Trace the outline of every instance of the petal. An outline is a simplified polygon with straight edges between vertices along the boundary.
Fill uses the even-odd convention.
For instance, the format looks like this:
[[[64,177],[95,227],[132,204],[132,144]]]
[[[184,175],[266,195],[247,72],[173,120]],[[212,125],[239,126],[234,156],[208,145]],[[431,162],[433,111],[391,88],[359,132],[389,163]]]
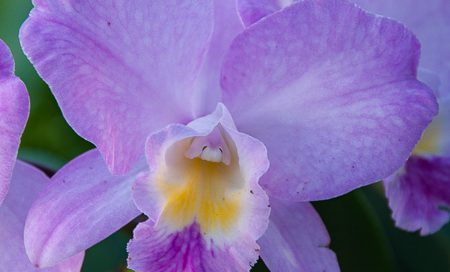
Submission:
[[[396,174],[386,179],[384,183],[392,214],[397,226],[408,231],[415,231],[420,230],[421,235],[426,235],[436,232],[445,224],[450,220],[450,157],[426,157],[412,156],[408,161],[403,169]]]
[[[292,5],[256,23],[236,38],[225,61],[222,74],[222,83],[224,90],[224,102],[233,114],[238,129],[263,141],[268,149],[271,167],[261,184],[275,196],[286,199],[305,200],[317,200],[337,196],[390,175],[404,163],[426,127],[436,113],[437,105],[431,90],[416,80],[416,68],[419,52],[419,44],[412,34],[401,25],[388,19],[373,16],[364,12],[348,2],[339,0],[321,1],[306,0]]]
[[[212,35],[207,53],[198,78],[196,82],[195,92],[193,98],[195,104],[193,109],[195,117],[202,116],[214,111],[217,104],[221,99],[220,72],[224,57],[234,37],[243,30],[243,25],[237,12],[235,0],[231,1],[214,0],[214,30]]]
[[[231,117],[225,107],[220,104],[214,113],[193,121],[186,126],[178,125],[171,125],[164,130],[151,136],[147,143],[147,157],[151,172],[141,176],[133,187],[133,193],[137,206],[150,217],[150,222],[155,222],[155,227],[150,223],[142,227],[146,231],[137,230],[129,247],[130,259],[130,267],[138,271],[169,271],[175,267],[182,267],[183,271],[235,271],[248,270],[258,257],[256,240],[263,234],[267,226],[269,213],[268,197],[259,185],[258,180],[268,167],[268,162],[265,147],[257,140],[235,130]],[[195,163],[198,154],[189,152],[197,139],[210,136],[218,127],[223,128],[227,136],[227,144],[233,143],[231,154],[237,153],[238,159],[233,155],[228,165],[217,163],[213,165],[203,162],[200,174],[193,174],[199,168],[176,168]],[[208,167],[221,167],[221,173],[228,173],[230,167],[236,167],[236,160],[239,166],[240,175],[212,175]],[[210,182],[202,185],[195,183],[191,184],[193,179]],[[161,254],[169,250],[174,251],[167,255],[161,260]],[[225,186],[216,188],[218,182],[224,182]],[[171,171],[161,171],[167,168]],[[173,243],[178,244],[172,248]]]
[[[422,50],[420,62],[420,67],[438,73],[442,79],[440,91],[444,93],[450,92],[450,47],[447,45],[450,44],[450,2],[446,0],[417,1],[413,0],[380,0],[376,1],[370,0],[354,0],[352,1],[371,12],[375,13],[395,19],[403,23],[416,34],[422,46]]]
[[[333,251],[328,248],[330,241],[328,233],[320,217],[314,209],[309,203],[299,203],[287,204],[277,201],[271,201],[272,208],[269,226],[265,234],[260,238],[258,242],[261,246],[261,256],[268,268],[273,272],[280,271],[287,272],[306,271],[304,272],[340,271],[336,256]]]
[[[238,9],[242,20],[246,26],[248,26],[256,22],[266,16],[277,11],[282,8],[290,4],[291,0],[237,0],[238,4]]]
[[[167,0],[148,1],[144,0],[134,1],[122,0],[110,1],[100,4],[96,1],[86,0],[52,1],[43,0],[34,2],[35,7],[20,32],[20,39],[24,50],[39,73],[49,85],[69,123],[82,136],[96,145],[115,174],[123,174],[130,170],[143,153],[147,135],[172,122],[181,122],[191,118],[193,85],[200,69],[212,30],[212,0],[189,1]]]
[[[129,258],[128,267],[137,272],[151,271],[155,272],[178,271],[215,272],[249,271],[250,264],[242,260],[250,259],[248,255],[255,255],[259,250],[258,246],[249,239],[242,239],[236,242],[236,247],[226,249],[222,249],[213,245],[209,246],[202,236],[199,226],[195,224],[176,233],[166,233],[162,231],[158,231],[149,221],[138,225],[134,232],[134,238],[128,245]],[[246,249],[253,247],[250,254]]]
[[[111,176],[105,164],[100,155],[95,149],[80,156],[61,169],[52,179],[52,184],[45,188],[31,208],[25,225],[25,246],[31,261],[38,267],[46,267],[54,265],[60,261],[76,254],[104,239],[140,214],[133,202],[131,192],[131,186],[136,174],[140,170],[134,170],[127,176],[121,177]]]
[[[13,72],[14,68],[14,62],[13,57],[9,49],[5,43],[1,40],[0,41],[0,77],[2,80],[9,77],[13,77],[14,76]]]
[[[75,271],[80,271],[84,256],[83,252],[54,267],[44,270],[39,270],[32,265],[26,255],[23,238],[23,234],[26,216],[31,206],[33,201],[49,181],[49,178],[42,172],[31,166],[21,162],[17,162],[14,169],[10,191],[4,203],[0,209],[0,250],[3,254],[0,254],[0,266],[3,271],[19,271],[23,272],[34,271],[62,271]]]
[[[23,132],[29,113],[29,97],[25,86],[19,78],[15,77],[13,73],[14,67],[13,59],[11,53],[5,44],[0,39],[0,207],[7,193],[16,158],[21,136]]]

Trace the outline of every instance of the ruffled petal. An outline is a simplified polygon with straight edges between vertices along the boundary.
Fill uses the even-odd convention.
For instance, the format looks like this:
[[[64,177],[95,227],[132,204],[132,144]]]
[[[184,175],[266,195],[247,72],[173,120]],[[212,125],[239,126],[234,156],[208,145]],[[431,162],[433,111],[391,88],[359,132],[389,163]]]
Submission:
[[[104,239],[140,214],[133,202],[131,192],[131,187],[136,175],[139,170],[134,170],[127,176],[119,177],[111,175],[98,151],[92,150],[78,157],[61,169],[52,179],[52,183],[45,188],[31,208],[26,222],[24,238],[27,253],[33,263],[39,267],[47,267],[55,264],[86,249]]]
[[[26,272],[31,271],[66,272],[75,272],[80,271],[84,256],[83,252],[54,267],[43,270],[39,270],[33,266],[26,255],[23,238],[23,234],[26,216],[31,206],[33,201],[41,190],[50,182],[49,178],[43,173],[31,166],[21,162],[17,162],[14,169],[10,191],[4,203],[0,209],[0,253],[0,266],[3,271],[17,271]]]
[[[420,230],[421,235],[426,235],[436,232],[445,224],[450,220],[450,157],[426,157],[412,156],[408,161],[403,169],[396,174],[386,179],[384,183],[392,214],[397,226],[408,231],[415,231]]]
[[[134,1],[122,0],[102,2],[87,0],[52,1],[42,0],[33,2],[35,6],[20,32],[20,38],[22,47],[41,76],[49,85],[69,123],[80,135],[96,145],[115,174],[123,174],[130,170],[143,154],[146,136],[172,122],[181,122],[190,121],[192,117],[193,92],[195,80],[198,75],[209,41],[213,24],[213,8],[211,0],[190,1],[166,0],[149,1],[145,0]]]
[[[176,268],[186,271],[237,271],[248,270],[257,259],[259,248],[256,241],[264,232],[267,226],[269,213],[268,197],[259,185],[258,180],[268,168],[268,161],[264,145],[255,139],[236,131],[231,117],[225,107],[220,104],[214,113],[195,120],[186,126],[172,125],[162,131],[151,136],[147,143],[147,157],[151,172],[141,175],[133,188],[133,193],[137,206],[150,217],[150,221],[137,230],[129,246],[130,260],[130,268],[139,271],[171,271]],[[204,152],[214,148],[210,145],[215,139],[220,145],[221,153],[225,155],[229,148],[230,159],[219,161],[216,156],[204,156]],[[225,137],[225,142],[220,142],[221,136]],[[204,143],[197,146],[197,142]]]
[[[379,180],[391,174],[404,163],[426,127],[437,112],[437,106],[433,92],[416,79],[416,70],[419,54],[419,44],[413,35],[400,24],[388,19],[371,15],[343,0],[317,1],[306,0],[292,5],[261,20],[247,29],[234,40],[222,70],[222,85],[224,89],[224,102],[234,116],[237,127],[242,131],[259,139],[267,146],[272,167],[262,182],[263,186],[277,197],[296,200],[314,200],[330,198]]]
[[[155,229],[149,221],[138,225],[134,233],[134,239],[128,244],[128,251],[130,255],[128,266],[136,272],[147,271],[157,272],[176,271],[217,272],[229,272],[248,271],[252,263],[246,261],[256,259],[259,251],[259,246],[248,237],[243,237],[234,244],[234,247],[225,249],[214,245],[208,245],[208,242],[203,237],[199,226],[195,224],[175,233],[168,233]]]
[[[352,1],[371,12],[390,17],[403,23],[416,34],[422,46],[420,63],[420,67],[440,74],[441,83],[440,92],[445,93],[450,93],[450,47],[447,45],[450,44],[450,2],[446,0],[432,0],[426,1],[404,0],[380,0],[376,1],[370,0],[354,0]]]
[[[29,113],[29,97],[25,86],[21,80],[14,75],[14,64],[12,55],[7,46],[0,39],[0,207],[8,191],[9,186],[16,158],[21,136],[23,132]]]
[[[340,271],[336,256],[333,251],[329,249],[330,239],[327,231],[320,217],[314,209],[309,203],[299,203],[287,204],[277,201],[271,200],[271,205],[272,209],[271,213],[269,226],[266,232],[258,241],[261,246],[261,256],[268,268],[273,272],[295,272],[299,271],[312,272],[326,272]]]

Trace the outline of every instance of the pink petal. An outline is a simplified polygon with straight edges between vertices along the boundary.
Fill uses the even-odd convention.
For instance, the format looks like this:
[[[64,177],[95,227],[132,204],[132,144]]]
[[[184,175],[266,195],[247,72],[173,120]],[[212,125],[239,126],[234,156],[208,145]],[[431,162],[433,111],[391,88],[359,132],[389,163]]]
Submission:
[[[422,50],[420,62],[420,67],[435,72],[439,74],[441,79],[441,86],[440,90],[443,95],[450,92],[450,47],[447,45],[450,44],[450,2],[447,0],[431,0],[427,1],[405,0],[354,0],[352,1],[371,12],[390,17],[403,23],[417,36],[422,46]]]
[[[103,2],[85,0],[53,1],[42,0],[34,2],[35,7],[21,29],[20,38],[24,50],[39,73],[49,85],[69,123],[83,137],[94,143],[103,155],[110,169],[116,174],[123,174],[130,170],[143,154],[145,140],[148,134],[172,122],[183,122],[192,118],[192,112],[194,82],[200,70],[212,30],[213,8],[211,0],[192,1],[164,0],[151,1],[145,0],[134,1],[122,0]]]
[[[261,256],[268,268],[272,271],[295,272],[299,271],[312,272],[317,272],[328,271],[326,272],[340,271],[336,256],[333,251],[328,248],[330,242],[330,238],[326,229],[318,214],[309,203],[303,203],[285,204],[281,202],[272,200],[271,203],[272,209],[269,226],[266,232],[258,241],[261,246]]]
[[[25,226],[25,246],[30,259],[36,266],[43,267],[51,266],[88,248],[104,239],[140,214],[133,202],[131,192],[131,186],[136,174],[139,170],[133,170],[128,176],[120,177],[111,175],[97,150],[92,150],[78,157],[61,169],[52,179],[52,183],[43,190],[31,208]]]
[[[26,272],[30,271],[65,272],[73,272],[80,271],[84,256],[84,251],[79,254],[56,266],[48,269],[40,270],[33,266],[26,255],[23,238],[23,234],[26,216],[31,206],[33,201],[37,196],[39,192],[43,190],[46,184],[50,182],[49,178],[43,173],[31,166],[21,162],[17,162],[15,167],[11,185],[10,192],[0,210],[0,250],[3,254],[0,254],[0,266],[3,271],[15,271]]]
[[[391,174],[404,163],[426,127],[437,112],[435,97],[429,89],[415,78],[420,46],[414,36],[401,25],[388,19],[372,16],[343,0],[319,1],[306,0],[292,5],[254,24],[236,38],[226,59],[222,74],[222,83],[224,90],[224,102],[235,117],[237,128],[263,141],[268,149],[271,166],[262,183],[272,194],[282,198],[300,200],[314,200],[330,198],[379,180]]]
[[[153,227],[152,223],[147,221],[138,225],[134,233],[134,238],[128,245],[129,258],[128,267],[137,272],[143,272],[150,271],[155,272],[178,271],[212,272],[237,271],[248,271],[251,264],[240,261],[251,255],[255,255],[259,250],[257,245],[249,239],[242,239],[236,243],[236,247],[229,249],[223,249],[213,245],[209,246],[202,236],[198,225],[192,225],[177,233],[166,233]],[[250,252],[246,251],[249,247],[254,247]]]
[[[29,113],[29,97],[25,86],[21,80],[14,76],[14,63],[11,53],[6,45],[0,39],[0,207],[7,193],[15,162],[20,141]]]
[[[426,157],[412,156],[408,161],[403,169],[396,174],[386,179],[385,183],[386,194],[389,200],[389,205],[393,212],[392,215],[398,227],[410,231],[415,231],[420,230],[421,235],[427,235],[436,232],[445,224],[450,220],[450,157]]]

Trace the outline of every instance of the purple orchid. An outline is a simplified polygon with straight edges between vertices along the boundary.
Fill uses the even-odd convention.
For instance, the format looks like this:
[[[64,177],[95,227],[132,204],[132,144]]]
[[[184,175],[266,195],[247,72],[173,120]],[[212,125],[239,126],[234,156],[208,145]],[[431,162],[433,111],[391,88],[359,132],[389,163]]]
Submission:
[[[445,0],[435,0],[423,2],[408,0],[389,0],[377,1],[355,0],[354,2],[372,12],[391,17],[403,23],[413,31],[421,42],[423,48],[419,68],[419,78],[425,82],[437,92],[440,109],[438,117],[432,123],[415,149],[414,154],[399,172],[386,179],[384,183],[390,206],[393,212],[393,217],[398,227],[411,231],[419,230],[422,235],[430,234],[439,230],[450,218],[450,80],[450,19],[450,2]]]
[[[329,238],[321,220],[310,204],[298,202],[331,198],[389,176],[404,163],[425,129],[437,112],[435,97],[427,87],[415,78],[420,46],[415,37],[401,25],[389,19],[372,16],[344,0],[302,1],[273,14],[245,29],[233,1],[206,0],[194,1],[175,0],[135,1],[116,0],[104,2],[35,0],[33,11],[21,30],[20,37],[24,50],[42,77],[48,82],[68,121],[79,134],[95,144],[98,148],[75,159],[58,172],[30,210],[25,229],[25,245],[30,258],[37,266],[46,267],[71,256],[100,241],[143,212],[150,220],[139,224],[129,245],[129,267],[138,271],[246,271],[261,256],[272,271],[339,271],[336,256],[327,247]]]
[[[393,212],[393,217],[398,227],[411,231],[420,230],[422,235],[430,234],[440,229],[450,218],[450,163],[450,46],[450,2],[443,0],[422,1],[406,0],[352,0],[357,4],[371,12],[396,19],[403,23],[417,35],[422,45],[422,51],[418,73],[419,78],[434,90],[438,95],[440,107],[439,115],[434,120],[414,150],[414,154],[407,162],[404,167],[395,174],[385,179],[384,183],[390,206]],[[264,17],[292,4],[297,0],[280,1],[276,0],[238,0],[238,7],[243,20],[249,26]]]
[[[15,162],[21,135],[27,119],[29,110],[29,99],[25,86],[20,79],[14,76],[13,69],[13,59],[11,53],[5,44],[0,39],[0,168],[0,196],[3,203],[0,207],[0,253],[0,266],[2,271],[18,271],[25,272],[38,270],[30,263],[25,251],[23,235],[27,213],[38,193],[50,181],[43,173],[31,166],[19,161]],[[80,270],[84,255],[83,251],[55,267],[43,271],[61,271],[68,272]]]

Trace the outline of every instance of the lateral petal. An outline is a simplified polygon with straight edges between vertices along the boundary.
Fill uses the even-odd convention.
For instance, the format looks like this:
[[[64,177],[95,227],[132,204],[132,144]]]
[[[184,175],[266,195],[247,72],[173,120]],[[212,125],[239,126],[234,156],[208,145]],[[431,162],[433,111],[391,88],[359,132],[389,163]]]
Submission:
[[[37,267],[46,267],[51,266],[88,248],[104,239],[140,214],[133,202],[131,192],[131,187],[136,174],[140,170],[134,170],[127,176],[120,177],[111,175],[100,154],[97,150],[91,150],[70,162],[55,174],[51,182],[41,193],[30,209],[25,226],[25,248],[30,259]]]
[[[330,198],[379,180],[390,175],[404,163],[426,127],[437,113],[437,105],[433,92],[415,78],[419,54],[419,43],[412,33],[397,22],[368,14],[347,1],[340,0],[320,1],[305,0],[294,4],[259,21],[251,26],[234,40],[224,65],[222,73],[222,85],[224,89],[224,103],[235,117],[236,126],[242,131],[259,139],[267,146],[271,167],[261,183],[264,187],[279,198],[304,201]]]
[[[439,74],[441,81],[441,86],[439,90],[444,94],[450,92],[450,47],[447,45],[450,44],[450,2],[445,0],[413,1],[415,0],[381,0],[377,1],[367,0],[353,0],[353,2],[373,13],[375,13],[395,19],[403,23],[416,34],[422,46],[420,63],[420,67],[434,72]]]
[[[30,271],[65,272],[76,272],[80,271],[84,256],[84,251],[62,263],[48,269],[41,270],[32,265],[26,254],[24,244],[23,234],[26,216],[34,200],[50,181],[48,177],[43,173],[35,168],[25,163],[18,161],[15,166],[10,191],[4,203],[0,208],[0,250],[3,254],[0,254],[0,267],[5,271],[17,271],[26,272]]]

